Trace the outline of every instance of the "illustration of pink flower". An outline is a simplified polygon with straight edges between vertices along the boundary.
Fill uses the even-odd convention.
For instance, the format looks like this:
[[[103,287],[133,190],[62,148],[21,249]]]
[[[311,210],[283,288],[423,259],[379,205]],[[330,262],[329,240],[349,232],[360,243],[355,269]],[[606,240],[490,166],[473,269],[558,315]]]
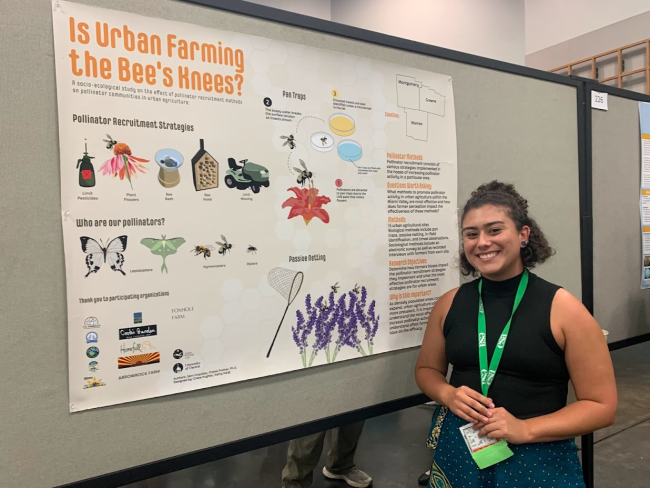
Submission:
[[[327,196],[318,196],[318,189],[312,187],[308,188],[304,188],[292,187],[287,190],[292,191],[296,196],[288,199],[282,204],[282,208],[290,207],[290,211],[287,218],[290,219],[299,216],[303,217],[305,224],[308,225],[312,218],[316,217],[320,219],[325,223],[329,223],[329,214],[321,207],[331,201]]]
[[[120,180],[127,179],[133,189],[131,177],[137,178],[137,170],[144,174],[148,168],[142,164],[148,162],[149,160],[144,159],[133,156],[131,150],[127,144],[123,143],[117,143],[113,150],[114,156],[110,159],[104,162],[99,170],[105,175],[111,175],[115,177],[119,175]]]

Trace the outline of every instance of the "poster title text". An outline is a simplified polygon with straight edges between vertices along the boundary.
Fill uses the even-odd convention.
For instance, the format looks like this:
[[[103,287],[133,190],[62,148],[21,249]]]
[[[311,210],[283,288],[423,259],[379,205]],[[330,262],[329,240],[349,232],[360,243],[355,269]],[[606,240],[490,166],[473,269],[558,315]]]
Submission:
[[[69,31],[70,41],[74,44],[79,44],[79,50],[73,47],[68,55],[72,74],[77,77],[111,80],[156,86],[160,82],[165,87],[210,92],[242,95],[242,87],[244,80],[244,54],[242,50],[223,45],[220,40],[216,44],[183,39],[171,33],[161,34],[152,34],[134,31],[126,25],[115,27],[105,22],[95,22],[92,26],[85,22],[77,22],[73,16],[69,18]],[[195,70],[179,64],[175,70],[159,61],[148,63],[135,62],[127,57],[121,55],[114,60],[96,55],[82,46],[89,46],[110,49],[122,48],[128,52],[204,63],[221,67],[220,72]]]

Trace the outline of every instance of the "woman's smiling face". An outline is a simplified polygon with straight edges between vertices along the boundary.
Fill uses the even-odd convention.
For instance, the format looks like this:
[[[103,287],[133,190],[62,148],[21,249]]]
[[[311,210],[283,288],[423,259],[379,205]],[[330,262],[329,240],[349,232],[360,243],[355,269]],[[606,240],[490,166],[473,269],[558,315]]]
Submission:
[[[462,235],[464,252],[470,264],[487,279],[498,281],[509,279],[523,272],[523,265],[520,252],[522,247],[521,242],[528,241],[530,230],[529,226],[524,226],[519,231],[505,208],[488,204],[471,210],[467,212],[462,223]]]

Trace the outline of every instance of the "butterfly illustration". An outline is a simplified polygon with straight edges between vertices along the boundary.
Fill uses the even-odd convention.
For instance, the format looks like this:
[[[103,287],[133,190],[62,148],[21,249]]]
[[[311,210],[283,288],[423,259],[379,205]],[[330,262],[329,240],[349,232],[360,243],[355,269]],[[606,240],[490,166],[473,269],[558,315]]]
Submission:
[[[151,251],[152,254],[162,256],[163,262],[161,269],[161,273],[166,271],[168,274],[168,269],[166,265],[166,257],[175,254],[180,246],[186,242],[184,238],[178,237],[167,239],[165,235],[161,235],[161,239],[151,238],[143,238],[140,242]]]
[[[87,277],[92,273],[98,273],[102,264],[108,263],[111,269],[126,275],[122,268],[124,261],[124,257],[122,253],[126,250],[127,242],[127,236],[123,235],[108,241],[108,243],[105,247],[102,241],[98,242],[95,239],[85,236],[80,237],[82,250],[86,255],[85,262],[88,269]]]

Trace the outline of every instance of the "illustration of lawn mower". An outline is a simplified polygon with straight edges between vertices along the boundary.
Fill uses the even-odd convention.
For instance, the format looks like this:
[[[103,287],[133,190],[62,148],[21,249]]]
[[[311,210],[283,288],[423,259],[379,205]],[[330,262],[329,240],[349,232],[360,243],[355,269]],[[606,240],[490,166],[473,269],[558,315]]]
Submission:
[[[259,193],[261,186],[269,187],[269,173],[268,169],[260,165],[250,162],[246,159],[240,161],[241,167],[234,158],[228,158],[228,162],[229,168],[226,172],[225,183],[228,188],[237,188],[241,190],[249,188],[255,193]]]

